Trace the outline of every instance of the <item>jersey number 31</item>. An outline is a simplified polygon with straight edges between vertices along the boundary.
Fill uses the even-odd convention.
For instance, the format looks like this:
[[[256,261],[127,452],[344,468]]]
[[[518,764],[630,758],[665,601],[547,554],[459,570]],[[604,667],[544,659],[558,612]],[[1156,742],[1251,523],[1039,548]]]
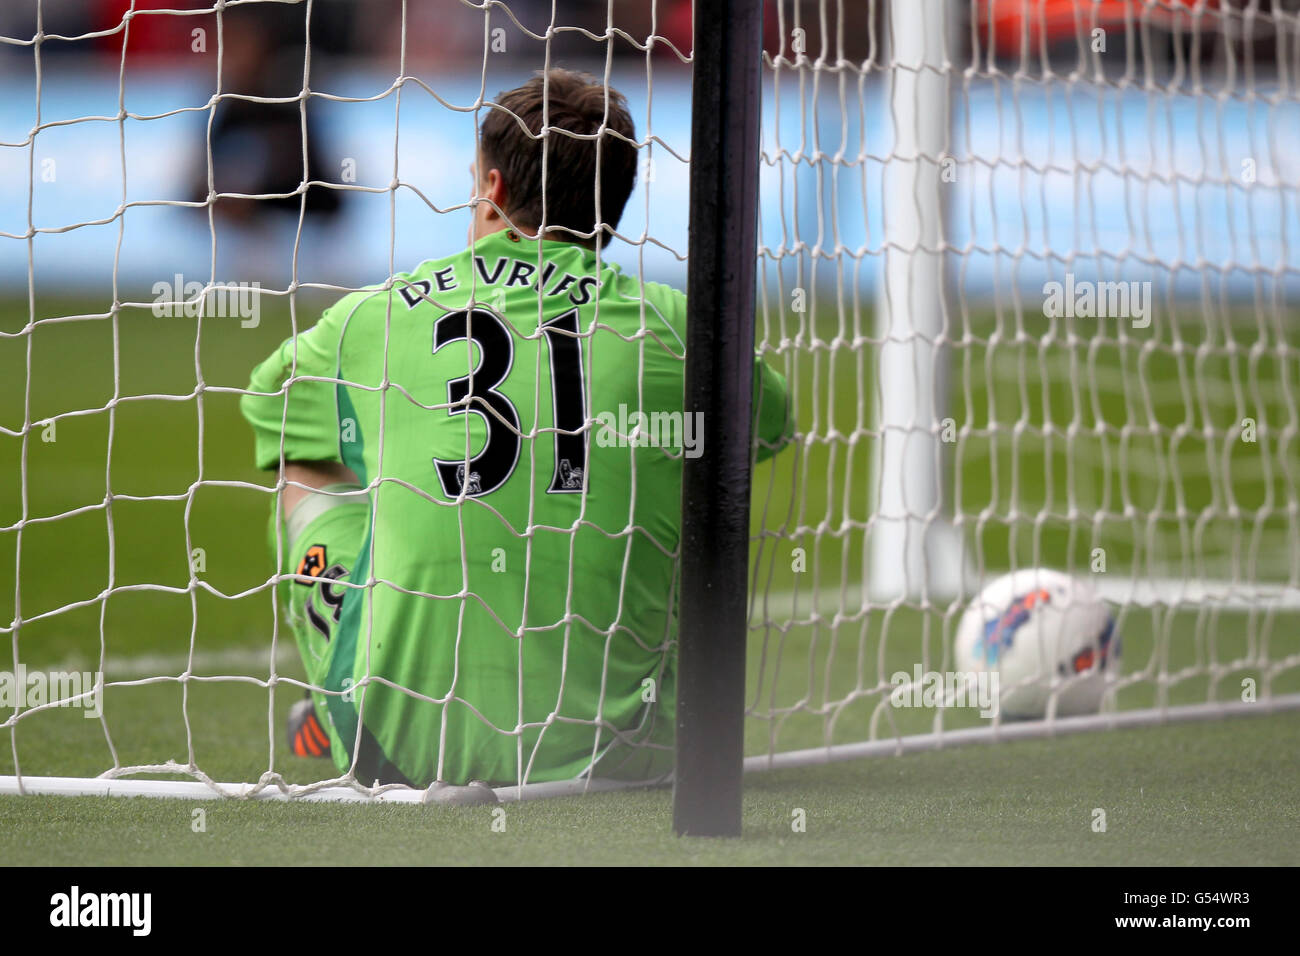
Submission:
[[[479,346],[480,362],[470,374],[447,381],[448,415],[478,415],[486,427],[486,442],[476,455],[454,459],[432,459],[442,488],[448,497],[487,495],[503,486],[517,468],[522,441],[517,410],[511,400],[498,390],[513,368],[514,342],[511,332],[497,315],[482,308],[450,312],[436,321],[433,331],[433,353],[456,341],[472,341]],[[548,345],[554,428],[554,467],[548,493],[580,493],[584,490],[587,446],[586,395],[579,330],[579,310],[573,309],[544,323],[541,328]]]

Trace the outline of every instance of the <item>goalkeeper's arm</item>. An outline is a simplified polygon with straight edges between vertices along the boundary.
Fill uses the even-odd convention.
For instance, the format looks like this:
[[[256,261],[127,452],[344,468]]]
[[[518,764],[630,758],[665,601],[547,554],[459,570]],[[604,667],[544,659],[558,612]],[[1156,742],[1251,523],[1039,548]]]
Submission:
[[[283,512],[286,516],[314,490],[337,484],[359,485],[356,474],[341,461],[336,398],[340,344],[339,316],[347,313],[337,304],[311,329],[285,340],[252,374],[248,392],[241,398],[241,410],[256,432],[255,459],[259,468],[278,469],[286,483],[282,491]]]
[[[757,441],[757,461],[763,461],[773,456],[788,444],[794,435],[794,418],[785,377],[760,358],[756,358],[754,367],[753,406],[754,425]]]
[[[361,485],[359,479],[351,469],[340,463],[332,461],[318,461],[314,462],[286,462],[281,474],[286,482],[282,492],[282,502],[283,514],[287,517],[302,500],[312,494],[311,489],[321,489],[337,484]],[[306,485],[306,489],[297,485]]]

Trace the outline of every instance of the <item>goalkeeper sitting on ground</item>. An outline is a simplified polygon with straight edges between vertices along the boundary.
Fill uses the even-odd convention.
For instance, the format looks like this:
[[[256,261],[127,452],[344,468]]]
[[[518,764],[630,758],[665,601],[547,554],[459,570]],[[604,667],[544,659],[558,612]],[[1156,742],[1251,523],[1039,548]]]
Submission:
[[[515,783],[595,776],[648,780],[671,769],[675,663],[674,578],[683,454],[708,453],[708,432],[729,426],[682,414],[686,297],[674,289],[629,277],[597,254],[633,189],[637,159],[634,128],[622,96],[582,74],[556,70],[501,95],[483,122],[473,172],[475,205],[468,249],[344,298],[255,369],[241,409],[255,429],[257,466],[282,469],[287,482],[272,520],[271,553],[280,555],[280,588],[313,691],[290,715],[290,742],[298,755],[327,755],[363,783]],[[792,431],[783,377],[758,362],[754,378],[760,458],[774,453]],[[550,127],[592,137],[605,122],[600,142],[550,132],[544,185],[541,131],[545,95]]]

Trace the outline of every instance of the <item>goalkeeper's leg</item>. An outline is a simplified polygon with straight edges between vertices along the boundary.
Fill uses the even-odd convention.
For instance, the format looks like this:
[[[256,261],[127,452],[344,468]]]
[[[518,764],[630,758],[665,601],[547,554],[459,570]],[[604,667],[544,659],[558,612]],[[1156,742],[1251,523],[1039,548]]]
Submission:
[[[269,542],[273,558],[277,552],[277,523],[279,551],[283,556],[279,570],[283,576],[278,589],[306,671],[308,683],[315,689],[290,712],[289,742],[295,756],[331,756],[342,771],[349,763],[347,752],[332,725],[322,691],[332,658],[334,633],[348,589],[346,583],[365,539],[370,517],[369,499],[358,484],[331,484],[301,499],[281,522],[278,501],[271,518]]]

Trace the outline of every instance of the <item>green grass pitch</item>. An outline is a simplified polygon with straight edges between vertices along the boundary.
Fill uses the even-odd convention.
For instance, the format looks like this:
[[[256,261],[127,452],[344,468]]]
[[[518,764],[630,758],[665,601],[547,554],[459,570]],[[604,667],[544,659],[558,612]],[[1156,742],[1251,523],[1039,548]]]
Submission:
[[[747,781],[742,840],[678,839],[672,836],[668,790],[620,792],[505,805],[504,832],[493,829],[493,808],[206,803],[205,832],[193,832],[195,802],[180,800],[0,797],[0,850],[10,864],[233,865],[697,864],[1060,865],[1294,865],[1300,862],[1300,812],[1292,796],[1300,783],[1300,769],[1290,757],[1300,745],[1300,719],[1273,716],[1021,742],[754,775]],[[805,831],[793,830],[796,809],[804,811]],[[1106,831],[1094,830],[1097,809],[1105,812]]]
[[[264,298],[260,325],[242,329],[236,319],[158,319],[139,309],[108,319],[41,324],[33,334],[0,338],[0,405],[6,430],[61,414],[50,442],[37,425],[26,442],[25,512],[22,440],[0,434],[0,527],[24,529],[0,531],[0,622],[22,617],[17,654],[28,669],[95,670],[103,642],[110,680],[168,679],[111,688],[104,699],[108,729],[70,709],[25,717],[3,735],[0,774],[56,775],[94,775],[114,766],[191,761],[216,780],[254,780],[270,769],[305,784],[329,769],[285,755],[283,715],[302,692],[286,683],[268,693],[272,607],[264,542],[269,476],[250,467],[251,437],[235,406],[250,369],[291,329],[284,300]],[[191,833],[191,804],[174,801],[0,798],[0,857],[10,863],[453,863],[1300,863],[1295,800],[1300,716],[1279,715],[974,748],[755,776],[748,782],[744,842],[674,842],[666,790],[637,791],[509,806],[506,835],[490,831],[486,809],[207,804],[208,832]],[[964,514],[1026,512],[1025,522],[976,521],[965,530],[991,569],[1029,563],[1086,568],[1093,548],[1103,546],[1113,567],[1146,567],[1190,529],[1210,556],[1285,536],[1286,468],[1297,474],[1296,446],[1276,440],[1294,406],[1296,358],[1207,349],[1157,350],[1101,345],[1076,369],[1061,351],[1042,348],[1039,328],[984,344],[1005,320],[987,317],[961,352],[963,387],[951,399],[962,437],[952,491]],[[880,683],[915,664],[942,670],[959,606],[866,613],[846,583],[862,579],[870,445],[818,438],[758,469],[754,495],[754,591],[796,602],[796,623],[766,622],[756,610],[750,659],[750,707],[777,719],[749,721],[749,753],[864,739]],[[1159,609],[1123,612],[1123,707],[1236,699],[1246,677],[1282,693],[1300,691],[1300,615]],[[804,432],[849,435],[871,419],[871,350],[846,345],[871,327],[865,311],[855,322],[763,318],[759,334],[782,347]],[[1257,448],[1216,445],[1200,428],[1225,432],[1246,410],[1265,426]],[[1189,408],[1192,425],[1174,447],[1153,434],[1097,431],[1097,423],[1182,422]],[[90,314],[106,304],[37,299],[38,317]],[[27,322],[26,302],[0,304],[0,329],[13,334]],[[303,677],[283,629],[276,671],[286,679]],[[901,732],[930,730],[932,712],[894,712]],[[191,549],[202,548],[204,589],[187,592]],[[1041,421],[1077,424],[1072,441],[1034,434]],[[297,315],[304,328],[327,300],[301,296]],[[1192,517],[1143,523],[1135,514],[1181,511]],[[13,667],[12,636],[0,643],[0,670]],[[1225,488],[1212,463],[1228,459],[1235,479]],[[789,554],[806,547],[809,571],[795,573]],[[795,808],[807,810],[807,833],[790,830]],[[1107,811],[1107,833],[1092,832],[1093,809]],[[959,711],[944,726],[971,726],[979,718]],[[193,650],[197,680],[177,681]],[[1259,566],[1242,572],[1266,580],[1277,569]]]

